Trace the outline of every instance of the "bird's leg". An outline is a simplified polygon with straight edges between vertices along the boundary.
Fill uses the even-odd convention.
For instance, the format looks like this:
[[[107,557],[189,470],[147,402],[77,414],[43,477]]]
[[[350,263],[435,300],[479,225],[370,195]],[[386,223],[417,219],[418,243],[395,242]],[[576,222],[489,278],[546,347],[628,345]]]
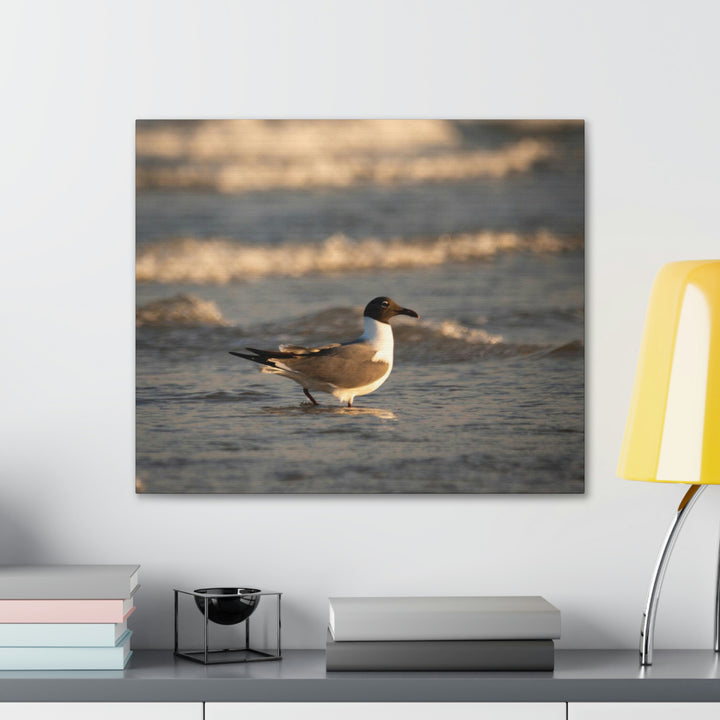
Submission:
[[[317,401],[314,399],[310,393],[307,388],[303,388],[304,393],[312,403],[315,407],[316,406],[318,405]]]

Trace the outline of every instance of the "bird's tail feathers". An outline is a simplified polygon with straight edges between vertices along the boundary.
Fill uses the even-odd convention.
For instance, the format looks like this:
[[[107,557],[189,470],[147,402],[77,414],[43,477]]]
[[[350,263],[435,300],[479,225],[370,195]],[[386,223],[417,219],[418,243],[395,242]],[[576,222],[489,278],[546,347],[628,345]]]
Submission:
[[[272,367],[276,367],[275,363],[270,359],[271,353],[264,351],[248,348],[246,349],[255,354],[249,354],[232,351],[229,351],[229,354],[253,361],[260,364]]]

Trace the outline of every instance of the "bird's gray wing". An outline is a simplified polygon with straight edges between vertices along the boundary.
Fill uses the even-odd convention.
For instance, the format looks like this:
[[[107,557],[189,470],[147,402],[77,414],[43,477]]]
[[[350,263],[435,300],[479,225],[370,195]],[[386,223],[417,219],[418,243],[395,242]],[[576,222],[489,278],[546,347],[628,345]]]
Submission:
[[[284,353],[291,353],[294,355],[308,355],[317,353],[321,351],[339,346],[339,343],[335,343],[317,347],[307,347],[289,344],[284,344],[279,346],[279,350]]]
[[[371,384],[384,376],[388,369],[388,363],[381,361],[373,361],[376,350],[364,343],[349,343],[332,347],[328,347],[309,354],[297,354],[293,357],[278,359],[277,363],[312,380],[328,383],[340,388],[355,388]]]

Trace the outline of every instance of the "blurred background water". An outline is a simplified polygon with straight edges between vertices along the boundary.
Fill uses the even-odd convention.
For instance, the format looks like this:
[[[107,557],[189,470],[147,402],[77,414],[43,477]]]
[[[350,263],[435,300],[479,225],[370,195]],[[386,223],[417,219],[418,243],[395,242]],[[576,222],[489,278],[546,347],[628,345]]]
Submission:
[[[519,493],[577,493],[584,489],[584,130],[582,122],[520,121],[152,121],[137,123],[136,266],[137,287],[136,420],[137,489],[141,492],[307,493]],[[329,395],[317,394],[320,407],[311,407],[296,382],[258,373],[258,366],[227,354],[246,346],[275,349],[281,342],[310,345],[354,339],[362,330],[362,307],[377,295],[387,295],[418,312],[421,319],[395,318],[395,366],[385,385],[347,409]]]

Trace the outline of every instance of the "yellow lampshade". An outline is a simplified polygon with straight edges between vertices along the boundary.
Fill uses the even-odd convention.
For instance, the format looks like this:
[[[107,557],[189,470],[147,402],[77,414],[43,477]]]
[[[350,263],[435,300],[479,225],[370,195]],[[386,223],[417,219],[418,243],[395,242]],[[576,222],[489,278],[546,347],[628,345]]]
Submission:
[[[635,480],[697,484],[720,484],[720,260],[675,262],[665,265],[657,275],[651,292],[631,401],[617,473],[619,477]]]

